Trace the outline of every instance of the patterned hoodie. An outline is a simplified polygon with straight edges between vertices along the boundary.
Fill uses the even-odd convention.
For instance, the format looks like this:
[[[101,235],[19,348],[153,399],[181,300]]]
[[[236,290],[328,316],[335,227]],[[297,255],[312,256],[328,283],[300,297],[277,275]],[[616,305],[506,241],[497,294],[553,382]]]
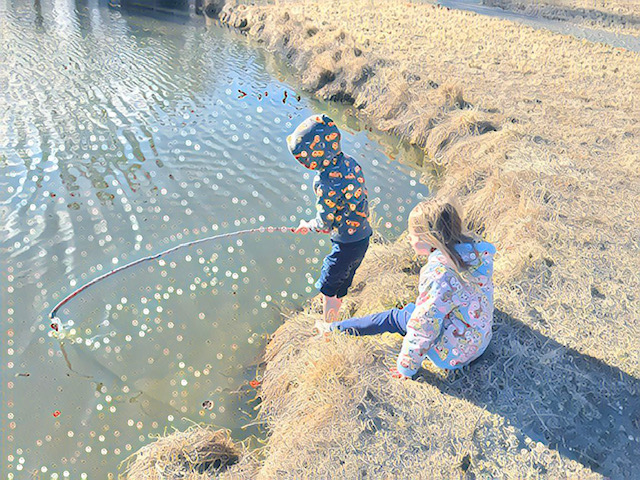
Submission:
[[[366,187],[362,169],[356,161],[341,151],[339,130],[333,121],[325,115],[314,115],[303,121],[287,139],[289,149],[296,159],[306,168],[317,171],[312,187],[317,197],[317,215],[311,222],[311,228],[331,231],[332,240],[343,243],[352,243],[363,239],[373,234],[368,219],[369,213]]]
[[[454,248],[469,267],[468,272],[464,274],[466,281],[447,263],[443,254],[438,249],[433,252],[420,272],[419,293],[415,308],[407,325],[407,331],[397,363],[398,372],[410,377],[415,374],[427,356],[436,366],[446,369],[458,369],[480,356],[486,348],[492,336],[493,306],[493,256],[497,250],[492,244],[482,241],[478,242],[458,244]]]

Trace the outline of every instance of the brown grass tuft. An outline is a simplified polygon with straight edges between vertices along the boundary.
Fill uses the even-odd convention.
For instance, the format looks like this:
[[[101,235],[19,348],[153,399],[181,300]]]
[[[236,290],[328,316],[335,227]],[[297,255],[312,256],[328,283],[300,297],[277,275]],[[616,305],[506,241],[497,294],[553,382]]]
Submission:
[[[227,430],[216,430],[210,426],[195,425],[183,432],[176,432],[158,439],[152,443],[143,447],[125,461],[124,477],[129,480],[155,480],[174,479],[205,480],[216,474],[237,463],[241,457],[242,451],[230,438]]]

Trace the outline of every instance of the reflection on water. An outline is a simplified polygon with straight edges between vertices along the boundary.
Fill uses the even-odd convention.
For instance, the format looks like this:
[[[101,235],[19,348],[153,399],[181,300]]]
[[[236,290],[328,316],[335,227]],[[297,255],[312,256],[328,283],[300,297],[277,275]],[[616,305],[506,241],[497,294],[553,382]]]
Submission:
[[[258,433],[250,424],[254,415],[256,362],[267,335],[277,328],[279,304],[298,306],[313,293],[312,283],[329,248],[327,237],[278,233],[247,235],[185,249],[111,277],[71,300],[59,313],[68,335],[62,351],[46,315],[59,300],[88,281],[116,267],[189,240],[264,225],[293,225],[314,213],[311,177],[287,152],[284,139],[301,119],[328,106],[312,103],[269,74],[262,54],[247,47],[244,39],[223,29],[206,30],[201,22],[180,16],[179,21],[130,15],[92,0],[18,0],[0,3],[0,211],[2,266],[2,367],[6,473],[16,479],[37,473],[43,478],[105,478],[116,471],[119,462],[148,441],[148,436],[201,421],[232,429],[236,439]],[[416,152],[347,121],[348,113],[331,111],[345,127],[344,148],[362,164],[381,233],[389,237],[399,234],[413,205],[427,193],[409,163]]]
[[[137,9],[143,9],[148,13],[148,11],[169,13],[173,16],[178,15],[189,15],[195,13],[196,7],[196,0],[109,0],[109,6],[115,8],[122,8],[134,11]],[[199,4],[197,8],[202,8]]]

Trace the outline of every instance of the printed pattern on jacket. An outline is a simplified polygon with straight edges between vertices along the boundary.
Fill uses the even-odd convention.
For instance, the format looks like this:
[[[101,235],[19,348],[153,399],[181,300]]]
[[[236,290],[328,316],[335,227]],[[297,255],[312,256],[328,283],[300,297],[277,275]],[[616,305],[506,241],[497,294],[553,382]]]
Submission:
[[[296,159],[306,168],[317,171],[313,184],[313,190],[317,197],[316,207],[317,211],[316,217],[311,221],[311,228],[331,230],[333,240],[345,243],[355,242],[370,236],[372,232],[369,222],[368,195],[362,170],[356,160],[342,152],[340,146],[340,133],[334,122],[325,115],[315,115],[303,121],[287,139],[288,147]]]
[[[397,363],[398,371],[408,376],[413,376],[427,356],[438,367],[448,369],[460,368],[480,356],[486,348],[492,336],[493,310],[493,256],[496,248],[488,242],[476,242],[455,245],[455,249],[469,266],[464,279],[451,267],[446,262],[444,255],[438,249],[430,255],[427,263],[421,270],[418,296],[415,308],[407,325],[407,331]]]

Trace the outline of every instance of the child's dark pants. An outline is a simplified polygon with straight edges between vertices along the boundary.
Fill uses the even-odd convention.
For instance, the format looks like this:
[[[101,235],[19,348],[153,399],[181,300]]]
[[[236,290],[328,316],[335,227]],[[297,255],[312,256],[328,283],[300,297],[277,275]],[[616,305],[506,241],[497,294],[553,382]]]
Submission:
[[[406,335],[406,326],[416,305],[410,302],[403,310],[395,308],[382,312],[368,315],[364,317],[347,319],[339,322],[335,322],[331,325],[331,329],[345,332],[354,335],[371,335],[380,334],[385,332],[398,333],[402,335]]]
[[[352,283],[355,274],[364,257],[369,245],[369,236],[363,239],[352,243],[343,243],[332,240],[333,247],[331,251],[324,260],[320,276],[315,285],[323,294],[329,297],[334,297],[341,298],[345,296]]]

